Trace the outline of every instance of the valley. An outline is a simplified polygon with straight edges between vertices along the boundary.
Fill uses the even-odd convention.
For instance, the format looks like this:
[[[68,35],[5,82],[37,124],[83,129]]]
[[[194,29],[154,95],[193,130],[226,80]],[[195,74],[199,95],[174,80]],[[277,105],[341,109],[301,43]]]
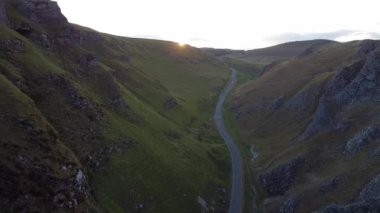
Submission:
[[[323,39],[288,42],[269,47],[249,50],[198,48],[184,43],[152,39],[132,38],[103,33],[69,22],[55,0],[0,0],[0,212],[164,212],[207,212],[226,213],[279,212],[283,213],[312,212],[330,213],[341,212],[380,212],[380,40],[362,40],[340,42]]]

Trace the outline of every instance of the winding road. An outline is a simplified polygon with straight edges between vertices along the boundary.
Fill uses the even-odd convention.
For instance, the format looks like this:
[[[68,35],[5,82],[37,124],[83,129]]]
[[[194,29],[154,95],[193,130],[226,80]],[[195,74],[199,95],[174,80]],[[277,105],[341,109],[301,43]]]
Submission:
[[[231,189],[229,207],[229,213],[241,213],[243,209],[243,195],[244,191],[243,186],[244,185],[243,178],[244,173],[243,168],[243,163],[241,155],[239,150],[232,138],[228,132],[225,126],[222,112],[224,103],[227,96],[236,84],[236,70],[231,68],[231,76],[229,81],[220,95],[217,102],[214,118],[217,128],[220,134],[223,138],[227,146],[230,153],[231,161],[232,174]]]

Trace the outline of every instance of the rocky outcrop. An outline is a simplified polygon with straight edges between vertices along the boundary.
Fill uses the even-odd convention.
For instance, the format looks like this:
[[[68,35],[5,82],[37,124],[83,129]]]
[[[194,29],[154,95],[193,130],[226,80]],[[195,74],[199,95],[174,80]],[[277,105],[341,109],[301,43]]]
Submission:
[[[318,86],[310,88],[309,88],[297,93],[296,95],[292,96],[286,104],[286,108],[294,112],[299,113],[304,113],[309,110],[315,108],[315,107],[318,103],[320,97],[322,93],[322,88]]]
[[[85,161],[85,165],[89,167],[92,171],[98,171],[104,168],[104,166],[109,160],[112,154],[117,153],[125,153],[127,150],[135,148],[137,146],[137,142],[134,139],[130,138],[126,138],[116,143],[114,143],[110,144],[103,148],[95,151],[93,151],[88,155],[84,161]]]
[[[180,106],[177,101],[174,97],[167,97],[164,102],[164,109],[167,110],[173,109]]]
[[[41,46],[49,48],[54,44],[57,45],[69,45],[78,44],[83,41],[97,42],[103,40],[100,34],[93,31],[84,29],[80,30],[69,23],[66,17],[62,14],[57,2],[49,0],[15,0],[15,4],[17,5],[17,9],[23,13],[27,17],[30,22],[34,22],[38,25],[43,27],[46,31],[42,31],[39,29],[33,29],[29,23],[19,20],[8,20],[6,16],[2,11],[2,2],[0,2],[0,23],[10,23],[11,28],[30,39]]]
[[[29,23],[24,22],[20,21],[13,21],[12,26],[13,29],[22,35],[26,36],[30,35],[33,31],[32,28]]]
[[[5,9],[3,0],[0,0],[0,24],[4,24],[7,25],[9,24],[7,15]]]
[[[19,134],[25,134],[25,144],[13,143],[6,140],[0,140],[0,146],[3,151],[2,162],[0,165],[0,192],[1,202],[7,206],[7,212],[43,212],[47,206],[53,210],[60,211],[75,208],[87,199],[90,195],[87,178],[81,165],[73,156],[68,149],[63,146],[59,140],[57,134],[51,127],[41,128],[35,120],[20,117],[13,120],[17,127],[14,131],[19,131]],[[33,153],[25,151],[33,148]]]
[[[77,44],[81,41],[81,36],[80,31],[75,28],[71,25],[69,23],[65,16],[62,14],[57,2],[52,1],[48,0],[16,0],[18,9],[20,11],[27,17],[29,21],[34,22],[40,26],[42,26],[46,32],[44,32],[39,29],[33,29],[31,25],[27,23],[17,20],[10,20],[12,28],[21,34],[28,37],[33,41],[45,47],[49,47],[53,44],[60,45],[68,45]]]
[[[378,41],[370,40],[366,40],[360,43],[359,49],[356,56],[359,58],[365,58],[369,54],[375,50],[380,47],[380,42]]]
[[[49,25],[58,24],[59,26],[68,24],[66,17],[62,14],[57,2],[49,0],[20,0],[20,2],[19,7],[24,14],[27,15],[30,20],[38,23],[42,25]]]
[[[298,203],[297,199],[292,196],[291,196],[285,200],[279,210],[279,213],[295,213],[296,211],[296,207]]]
[[[357,133],[350,139],[347,142],[345,146],[344,153],[345,154],[354,154],[360,151],[361,150],[370,143],[375,140],[379,139],[380,133],[380,125],[371,125],[361,130]]]
[[[371,156],[374,157],[380,157],[380,145],[379,147],[373,150],[372,149]]]
[[[325,194],[329,192],[333,191],[337,189],[339,184],[342,180],[342,178],[341,176],[338,176],[334,177],[325,181],[320,185],[319,190],[321,193]]]
[[[375,198],[376,198],[380,199],[380,174],[379,174],[365,186],[360,193],[358,200],[369,200]],[[380,206],[380,203],[379,204]]]
[[[380,199],[374,199],[372,200],[365,201],[363,202],[359,202],[343,206],[332,204],[327,207],[323,210],[322,209],[321,213],[375,213],[380,212]]]
[[[56,87],[64,92],[66,97],[72,106],[76,109],[81,111],[86,114],[86,115],[90,120],[95,121],[102,121],[104,118],[104,114],[99,104],[96,103],[82,95],[80,93],[75,87],[72,83],[63,76],[58,76],[52,75],[54,76],[51,76],[47,79],[43,79],[40,81],[48,81],[45,83],[50,84],[51,87]]]
[[[99,63],[94,54],[85,54],[81,55],[78,62],[81,67],[84,68],[88,68],[88,67],[97,65]]]
[[[267,108],[270,110],[274,111],[278,109],[285,103],[286,99],[284,96],[281,96],[277,98],[271,103],[269,105]]]
[[[366,185],[364,187],[355,201],[349,204],[345,205],[340,205],[332,204],[328,206],[323,210],[320,212],[325,213],[373,213],[380,212],[380,174],[378,174],[375,178]]]
[[[81,31],[80,32],[80,37],[81,41],[85,41],[98,42],[102,40],[102,38],[100,34],[96,32],[92,31],[83,30]]]
[[[337,74],[335,78],[330,81],[324,94],[320,100],[314,116],[313,120],[307,128],[303,135],[303,139],[309,137],[320,131],[331,129],[335,125],[338,123],[337,117],[340,112],[343,112],[358,104],[368,101],[372,101],[372,102],[380,100],[380,80],[380,50],[376,50],[366,55],[368,55],[365,60],[360,60],[344,68]]]
[[[289,190],[291,186],[293,186],[294,182],[297,172],[301,166],[305,163],[305,158],[301,157],[298,157],[290,161],[285,164],[279,166],[264,174],[260,175],[260,182],[261,184],[265,189],[269,196],[274,197],[274,196],[283,195]]]
[[[25,49],[24,44],[22,40],[18,39],[14,38],[16,39],[8,39],[1,41],[0,42],[0,52],[13,53],[19,53],[24,51]]]

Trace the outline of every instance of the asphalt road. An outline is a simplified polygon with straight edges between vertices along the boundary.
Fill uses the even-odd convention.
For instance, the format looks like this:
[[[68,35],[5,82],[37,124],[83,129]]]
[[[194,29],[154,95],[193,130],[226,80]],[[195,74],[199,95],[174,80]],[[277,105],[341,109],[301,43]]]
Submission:
[[[227,146],[230,153],[232,173],[231,191],[230,196],[229,209],[229,213],[241,213],[243,209],[243,195],[244,191],[243,186],[244,184],[243,179],[243,175],[244,175],[242,158],[239,150],[226,128],[224,123],[223,114],[222,116],[223,105],[228,94],[233,89],[236,84],[236,70],[231,68],[231,76],[229,81],[220,95],[217,104],[214,116],[215,123],[220,134],[223,138]]]

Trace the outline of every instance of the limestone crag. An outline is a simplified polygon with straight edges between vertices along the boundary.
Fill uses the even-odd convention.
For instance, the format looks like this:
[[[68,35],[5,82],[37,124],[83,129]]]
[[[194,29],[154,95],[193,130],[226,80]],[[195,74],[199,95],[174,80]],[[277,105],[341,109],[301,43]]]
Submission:
[[[8,19],[6,14],[6,10],[5,9],[3,0],[0,0],[0,24],[4,24],[7,25],[9,24]]]
[[[377,198],[380,199],[380,174],[377,175],[377,176],[366,185],[360,193],[358,200],[369,200],[373,198]]]
[[[379,138],[380,134],[380,126],[378,125],[373,125],[363,129],[353,136],[351,139],[347,141],[344,152],[346,154],[354,154],[360,151],[361,150],[371,142],[376,140]]]
[[[61,143],[58,138],[57,133],[49,127],[46,129],[42,129],[36,125],[36,121],[20,117],[13,121],[17,123],[18,131],[24,131],[28,136],[28,146],[24,147],[26,149],[33,149],[38,157],[26,152],[20,152],[16,155],[12,154],[20,147],[7,143],[2,143],[2,149],[7,151],[5,158],[7,163],[0,164],[0,196],[5,199],[1,203],[7,205],[11,212],[34,212],[43,211],[46,205],[55,210],[72,209],[76,207],[90,196],[89,186],[81,165],[65,147],[62,151],[54,150],[57,144]],[[78,180],[78,173],[82,173],[82,178]],[[53,163],[47,164],[43,161],[48,161]]]
[[[280,207],[279,212],[280,213],[294,213],[297,205],[297,199],[292,196],[289,197],[289,198],[285,200],[282,206]]]
[[[375,178],[366,185],[364,187],[355,201],[346,205],[340,205],[332,204],[327,207],[323,210],[320,212],[325,213],[371,213],[380,212],[380,174],[378,174]]]
[[[265,188],[268,194],[272,197],[280,195],[284,195],[291,187],[294,183],[295,178],[298,170],[306,161],[304,157],[298,157],[284,164],[279,166],[264,174],[260,175],[260,181],[261,185]]]
[[[64,25],[68,25],[69,24],[65,16],[62,14],[57,2],[52,1],[48,0],[22,0],[20,6],[28,17],[29,17],[31,21],[34,21],[40,24],[44,25],[55,24]]]
[[[42,46],[49,47],[53,44],[60,45],[67,45],[78,44],[80,41],[81,34],[79,30],[75,29],[68,21],[66,17],[62,14],[57,2],[52,1],[48,0],[16,0],[15,3],[20,11],[28,18],[28,22],[17,20],[11,20],[11,27],[20,33],[26,36]],[[31,21],[45,28],[45,32],[38,29],[34,29],[30,23]]]
[[[329,82],[326,90],[320,100],[312,121],[303,134],[303,139],[311,136],[318,132],[325,130],[330,130],[339,122],[337,118],[339,114],[357,105],[366,101],[376,102],[376,101],[380,100],[380,76],[380,50],[377,50],[367,53],[366,59],[355,62],[351,65],[344,68]]]

